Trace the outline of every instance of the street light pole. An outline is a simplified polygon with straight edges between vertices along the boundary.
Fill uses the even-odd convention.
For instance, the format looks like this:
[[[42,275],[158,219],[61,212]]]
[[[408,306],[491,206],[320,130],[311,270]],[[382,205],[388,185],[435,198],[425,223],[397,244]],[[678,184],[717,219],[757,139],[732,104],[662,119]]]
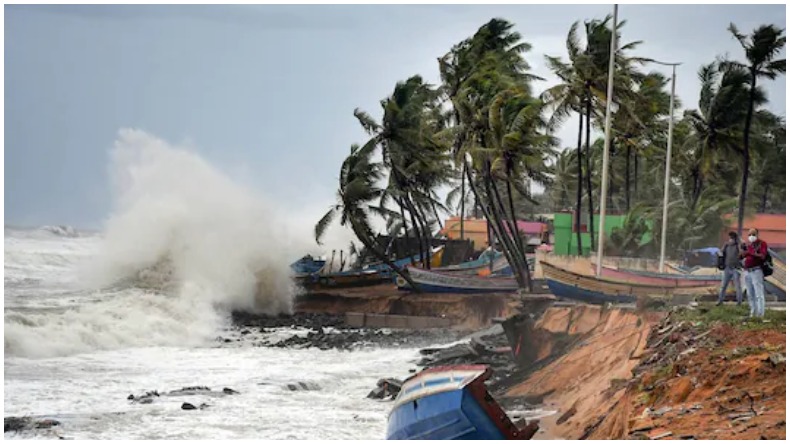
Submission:
[[[673,137],[674,117],[674,101],[676,77],[676,67],[681,63],[666,63],[654,61],[656,63],[669,66],[672,66],[672,81],[670,101],[669,122],[668,135],[664,190],[663,209],[662,221],[661,242],[659,268],[660,273],[664,273],[666,242],[668,203],[669,195],[671,162]]]
[[[611,108],[613,93],[613,82],[615,57],[617,46],[617,27],[618,7],[616,3],[614,7],[612,32],[610,48],[610,54],[608,78],[605,126],[605,134],[602,173],[602,181],[600,201],[598,240],[596,271],[596,276],[600,277],[602,269],[602,260],[604,244],[604,237],[606,209],[606,199],[608,192],[608,169],[611,128]],[[590,231],[594,228],[590,226]]]

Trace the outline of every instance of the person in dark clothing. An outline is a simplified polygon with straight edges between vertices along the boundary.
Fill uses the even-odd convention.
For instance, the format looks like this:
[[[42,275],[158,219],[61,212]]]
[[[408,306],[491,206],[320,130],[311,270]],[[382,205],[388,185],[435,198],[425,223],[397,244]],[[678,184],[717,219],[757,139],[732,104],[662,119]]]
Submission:
[[[741,305],[742,301],[742,294],[740,282],[740,259],[737,233],[730,231],[728,240],[723,246],[720,253],[724,258],[725,267],[723,271],[722,284],[719,295],[718,301],[716,305],[722,305],[726,291],[730,281],[732,281],[737,295],[737,305]]]
[[[750,306],[750,317],[763,317],[765,313],[764,282],[764,275],[761,267],[767,256],[768,252],[767,244],[758,238],[758,230],[753,228],[749,230],[748,243],[742,247],[740,256],[744,258],[744,263],[745,283]]]

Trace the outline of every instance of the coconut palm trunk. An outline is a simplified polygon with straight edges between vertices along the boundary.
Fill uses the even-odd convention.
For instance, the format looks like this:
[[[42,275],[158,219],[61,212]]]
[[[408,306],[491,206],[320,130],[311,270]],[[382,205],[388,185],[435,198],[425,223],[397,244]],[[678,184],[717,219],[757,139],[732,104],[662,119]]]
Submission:
[[[510,211],[513,223],[516,227],[515,234],[519,251],[519,257],[524,259],[524,266],[526,282],[529,291],[532,292],[533,290],[531,275],[528,264],[526,260],[526,256],[522,238],[520,233],[518,230],[517,221],[512,194],[512,186],[509,180],[507,183],[507,192],[509,203]]]
[[[592,102],[591,93],[588,87],[586,105],[586,165],[587,169],[586,174],[586,181],[589,215],[589,222],[588,231],[590,234],[591,246],[591,250],[595,244],[594,221],[594,212],[592,190],[592,173],[590,160],[591,158],[591,151],[590,142]]]
[[[375,240],[371,238],[360,222],[351,217],[349,221],[351,223],[352,229],[357,237],[371,254],[384,263],[397,273],[401,277],[406,280],[413,290],[419,293],[421,291],[411,278],[409,274],[391,261],[387,255],[382,252],[377,248]]]
[[[580,110],[579,115],[579,125],[577,149],[577,188],[576,203],[575,228],[577,235],[577,253],[580,257],[582,254],[581,220],[582,198],[583,174],[582,169],[582,140],[584,119],[584,115]]]
[[[739,197],[738,220],[738,235],[740,236],[743,231],[743,227],[748,186],[750,159],[750,150],[749,146],[751,126],[752,122],[755,98],[756,98],[756,80],[757,74],[753,68],[750,72],[751,78],[749,100],[749,105],[747,112],[745,123],[745,127],[743,135],[743,159],[741,189]]]

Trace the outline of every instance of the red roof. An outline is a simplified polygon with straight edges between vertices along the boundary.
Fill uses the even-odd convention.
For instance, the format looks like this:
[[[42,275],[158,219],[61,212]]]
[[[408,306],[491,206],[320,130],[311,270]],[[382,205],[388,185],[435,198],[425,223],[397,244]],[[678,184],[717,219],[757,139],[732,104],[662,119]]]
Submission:
[[[541,234],[547,230],[546,224],[541,222],[531,222],[519,220],[518,219],[517,224],[518,230],[523,232],[527,234]]]
[[[751,217],[745,219],[742,236],[744,239],[748,234],[748,230],[755,227],[758,231],[758,237],[767,243],[769,246],[777,248],[786,246],[786,214],[766,214],[758,213]],[[730,214],[724,216],[728,222],[725,231],[724,237],[726,240],[726,232],[737,230],[737,216]]]

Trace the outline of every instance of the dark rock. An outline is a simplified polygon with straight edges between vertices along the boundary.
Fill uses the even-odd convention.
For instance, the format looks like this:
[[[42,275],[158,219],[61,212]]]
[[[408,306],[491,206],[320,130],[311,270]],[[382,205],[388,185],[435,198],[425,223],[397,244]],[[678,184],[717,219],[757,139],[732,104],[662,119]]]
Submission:
[[[239,394],[241,393],[237,391],[230,388],[225,387],[224,389],[223,387],[223,393],[228,395],[232,395]]]
[[[16,431],[20,431],[25,429],[29,427],[31,423],[30,418],[22,417],[4,417],[4,432]]]
[[[385,396],[385,391],[383,387],[376,387],[375,389],[371,390],[367,396],[367,398],[372,399],[383,399]]]
[[[198,408],[194,406],[194,405],[190,403],[185,402],[181,405],[181,409],[184,410],[195,410]]]
[[[129,394],[131,395],[128,395],[127,400],[134,400],[134,398],[135,398],[133,394]]]
[[[320,390],[320,386],[314,383],[308,383],[300,381],[295,383],[288,383],[286,386],[289,390],[294,391],[311,391]]]
[[[150,397],[146,397],[138,400],[137,401],[138,403],[143,404],[152,404],[154,400]]]
[[[34,420],[28,417],[4,417],[4,432],[16,432],[28,429],[48,429],[62,424],[58,420],[50,419]]]
[[[60,425],[60,422],[56,420],[50,419],[46,419],[36,422],[36,428],[39,429],[44,429],[49,428]]]

